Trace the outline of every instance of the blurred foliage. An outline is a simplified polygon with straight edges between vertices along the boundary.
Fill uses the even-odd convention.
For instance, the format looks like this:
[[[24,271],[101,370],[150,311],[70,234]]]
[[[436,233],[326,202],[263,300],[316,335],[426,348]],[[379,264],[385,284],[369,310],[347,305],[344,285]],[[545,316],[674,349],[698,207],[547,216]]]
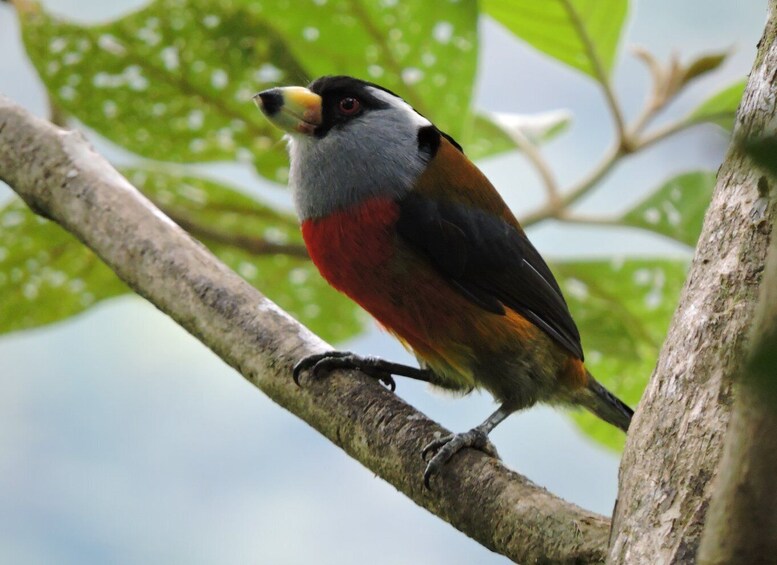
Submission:
[[[628,8],[628,0],[547,0],[540,2],[533,0],[482,0],[483,12],[492,17],[517,36],[539,50],[578,70],[600,81],[604,80],[612,69],[616,59],[618,43]]]
[[[700,232],[707,207],[710,201],[716,178],[715,173],[704,171],[697,171],[681,174],[667,181],[663,185],[619,219],[619,223],[652,231],[686,244],[692,247],[696,245]]]
[[[657,353],[664,339],[684,281],[687,262],[652,259],[614,259],[610,261],[594,261],[555,263],[553,267],[581,333],[586,354],[586,365],[594,376],[627,404],[635,406],[655,365]],[[581,411],[574,414],[575,419],[584,431],[605,445],[618,449],[622,448],[625,437],[622,433],[613,433],[613,427],[586,412]]]
[[[362,328],[363,317],[356,305],[332,288],[322,279],[314,265],[307,258],[296,218],[282,214],[237,191],[209,180],[150,169],[135,168],[122,171],[130,181],[180,225],[192,233],[223,261],[245,279],[315,332],[333,341],[341,341],[358,333]]]
[[[285,177],[286,156],[284,146],[275,143],[278,137],[276,131],[249,102],[256,90],[274,85],[276,80],[305,74],[278,34],[248,9],[232,3],[229,10],[217,10],[218,5],[206,0],[159,0],[147,8],[111,23],[90,27],[62,21],[37,8],[23,13],[23,39],[29,54],[56,105],[113,142],[143,156],[181,162],[196,162],[238,159],[251,162],[262,175],[282,181]],[[266,66],[245,64],[254,60],[273,61]]]
[[[38,326],[66,318],[84,310],[101,300],[130,291],[92,252],[73,236],[55,223],[36,216],[20,199],[14,199],[0,209],[0,313],[0,334]]]
[[[136,168],[123,170],[129,180],[183,227],[187,227],[231,268],[314,331],[336,341],[355,335],[361,328],[361,317],[356,306],[325,283],[311,262],[306,259],[296,220],[281,214],[233,190],[208,180],[145,169]],[[102,300],[130,291],[97,256],[56,223],[38,217],[18,200],[14,200],[0,210],[0,311],[8,314],[0,317],[0,333],[35,327],[71,316]],[[274,248],[287,249],[285,253],[273,253]]]
[[[249,164],[262,177],[285,184],[288,161],[279,135],[254,107],[250,97],[259,90],[282,84],[303,84],[322,74],[348,74],[374,81],[398,93],[462,143],[470,157],[478,158],[515,149],[514,138],[535,146],[567,130],[570,113],[560,109],[537,116],[479,113],[472,105],[478,58],[479,8],[533,48],[597,80],[608,90],[628,9],[628,0],[443,0],[434,3],[387,0],[157,0],[138,11],[103,25],[80,25],[52,16],[31,0],[16,0],[26,49],[48,91],[54,106],[130,152],[152,159],[185,163],[236,161]],[[251,283],[328,340],[341,341],[361,331],[365,317],[355,305],[330,289],[304,255],[296,221],[239,191],[199,177],[196,172],[172,173],[170,165],[146,165],[123,171],[157,205]],[[558,262],[553,265],[581,330],[590,369],[603,384],[634,406],[650,374],[676,302],[686,267],[681,261],[624,258],[610,261]],[[0,210],[0,333],[29,328],[72,316],[98,301],[129,291],[91,252],[56,225],[38,218],[16,200]],[[646,230],[694,246],[715,179],[713,173],[690,172],[671,179],[612,223]],[[640,55],[654,75],[653,112],[663,107],[688,81],[721,65],[724,54],[701,56],[685,67],[673,60],[665,67],[644,51]],[[742,81],[711,97],[678,125],[711,121],[730,128],[744,85]],[[589,416],[574,416],[583,430],[608,446],[620,447],[623,434]]]
[[[730,132],[733,130],[734,122],[734,114],[742,97],[746,83],[744,79],[735,83],[715,94],[706,100],[689,115],[688,119],[695,121],[708,121],[717,124]]]

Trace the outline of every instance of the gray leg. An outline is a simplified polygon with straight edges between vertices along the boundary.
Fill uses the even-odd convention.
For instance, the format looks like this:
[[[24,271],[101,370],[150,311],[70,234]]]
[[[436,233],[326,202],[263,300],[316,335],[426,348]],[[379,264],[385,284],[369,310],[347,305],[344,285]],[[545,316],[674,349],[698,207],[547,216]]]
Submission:
[[[427,369],[421,369],[397,363],[390,362],[376,357],[360,357],[350,352],[340,351],[331,351],[323,353],[311,355],[300,360],[293,368],[293,381],[299,385],[299,378],[302,372],[310,370],[313,378],[317,378],[337,369],[353,369],[358,370],[377,379],[392,391],[397,387],[391,375],[402,376],[434,384],[439,380],[433,372]]]
[[[425,460],[427,455],[436,451],[436,453],[428,463],[424,473],[424,485],[430,489],[430,481],[432,476],[439,473],[443,467],[457,452],[466,447],[478,449],[495,458],[499,457],[495,448],[488,438],[488,434],[514,411],[502,405],[480,425],[465,433],[453,434],[431,441],[422,451],[422,456]]]

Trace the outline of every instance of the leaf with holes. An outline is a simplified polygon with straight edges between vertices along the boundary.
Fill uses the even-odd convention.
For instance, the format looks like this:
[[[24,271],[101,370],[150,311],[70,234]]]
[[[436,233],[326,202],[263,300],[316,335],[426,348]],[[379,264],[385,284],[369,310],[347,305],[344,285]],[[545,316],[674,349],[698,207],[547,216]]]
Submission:
[[[82,26],[55,18],[34,5],[19,11],[26,49],[56,104],[105,137],[134,152],[156,159],[189,162],[235,159],[251,162],[267,178],[285,181],[287,159],[283,145],[275,142],[280,135],[257,110],[250,97],[257,91],[305,75],[305,71],[289,53],[286,42],[264,18],[238,3],[201,0],[157,0],[142,10],[111,23],[95,26]]]
[[[36,327],[64,319],[83,311],[102,300],[128,292],[126,286],[83,244],[55,223],[35,215],[21,200],[15,198],[0,209],[0,313],[0,334]]]
[[[709,98],[694,110],[686,119],[691,122],[712,122],[729,131],[733,130],[736,112],[743,95],[746,84],[746,80],[742,80],[735,83],[717,93]]]
[[[602,82],[611,72],[616,58],[620,36],[628,9],[628,0],[547,0],[540,2],[533,0],[483,0],[481,7],[484,13],[492,17],[514,34],[542,52]]]
[[[657,190],[617,220],[619,223],[652,231],[694,247],[700,234],[705,213],[709,205],[716,180],[715,173],[704,171],[696,171],[681,174],[668,180]]]
[[[211,181],[145,169],[129,169],[124,171],[128,178],[173,219],[208,246],[220,259],[282,307],[327,340],[340,341],[357,334],[362,330],[364,319],[356,305],[326,285],[306,255],[296,221],[272,210],[236,191]],[[37,217],[18,199],[0,210],[0,313],[0,333],[35,327],[66,318],[82,311],[101,300],[129,291],[113,273],[87,248],[55,223]]]
[[[655,365],[683,284],[687,267],[686,262],[666,260],[631,259],[623,261],[599,261],[559,262],[552,265],[580,331],[585,352],[587,366],[596,379],[630,406],[635,407],[639,400]],[[621,449],[625,438],[622,432],[588,413],[576,412],[573,417],[585,433],[601,443],[615,449]]]
[[[254,5],[286,40],[289,51],[310,74],[307,78],[329,74],[346,74],[372,81],[397,93],[415,108],[467,147],[471,141],[466,132],[474,118],[471,108],[472,93],[477,63],[478,44],[477,25],[478,10],[475,0],[442,0],[435,10],[426,2],[375,2],[360,0],[329,0],[325,2],[310,0],[291,2],[276,1],[257,3],[252,0],[241,0],[247,4]]]
[[[296,220],[269,208],[247,196],[216,182],[157,170],[136,168],[122,170],[128,179],[175,221],[200,240],[226,264],[263,293],[324,339],[336,342],[356,335],[363,329],[364,319],[356,305],[327,285],[307,256]]]
[[[246,0],[157,0],[143,9],[106,25],[86,26],[59,20],[32,3],[19,11],[26,49],[56,104],[107,138],[139,154],[156,159],[189,162],[236,159],[253,163],[262,176],[285,183],[287,160],[279,132],[268,123],[250,100],[257,91],[280,84],[303,84],[320,74],[348,74],[372,80],[397,92],[465,145],[473,147],[472,157],[481,157],[485,146],[490,153],[514,147],[501,133],[474,126],[476,118],[470,106],[477,61],[477,7],[473,0],[449,3],[443,16],[422,3],[379,4],[344,0],[294,2],[274,0],[259,3]]]

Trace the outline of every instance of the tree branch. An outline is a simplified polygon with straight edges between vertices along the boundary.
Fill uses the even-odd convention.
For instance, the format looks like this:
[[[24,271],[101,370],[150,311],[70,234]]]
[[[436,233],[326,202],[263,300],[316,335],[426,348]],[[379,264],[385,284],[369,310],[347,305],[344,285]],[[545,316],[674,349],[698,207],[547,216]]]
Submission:
[[[542,155],[538,147],[518,128],[515,128],[510,131],[506,132],[518,148],[532,165],[540,178],[545,189],[547,200],[547,206],[555,208],[561,205],[560,201],[561,197],[559,190],[558,184],[549,165]]]
[[[532,225],[549,218],[559,218],[574,203],[586,194],[603,178],[611,171],[624,154],[622,148],[616,145],[609,149],[598,165],[585,177],[569,189],[562,192],[561,197],[554,201],[548,201],[545,206],[526,216],[520,220],[523,227],[527,228]]]
[[[619,500],[615,511],[609,563],[692,563],[695,559],[722,452],[723,439],[729,420],[731,400],[731,381],[742,369],[748,348],[747,338],[753,319],[770,235],[750,216],[759,206],[758,174],[749,160],[735,147],[730,149],[723,163],[686,284],[655,371],[640,404],[631,427],[621,464]],[[771,81],[777,71],[777,23],[772,12],[738,115],[737,131],[745,137],[761,131],[777,112],[777,101]],[[776,214],[773,206],[766,209],[762,220],[771,226]]]
[[[63,131],[32,115],[0,95],[0,178],[6,182],[37,212],[56,221],[96,252],[130,287],[165,312],[280,405],[297,415],[357,460],[419,504],[489,548],[520,562],[602,563],[607,548],[608,520],[557,498],[483,453],[468,449],[455,457],[440,475],[432,492],[423,488],[420,449],[431,437],[448,432],[376,383],[356,373],[337,372],[321,382],[304,382],[300,389],[291,381],[291,365],[304,355],[327,350],[328,346],[237,276],[151,204],[101,156],[95,153],[79,133]]]

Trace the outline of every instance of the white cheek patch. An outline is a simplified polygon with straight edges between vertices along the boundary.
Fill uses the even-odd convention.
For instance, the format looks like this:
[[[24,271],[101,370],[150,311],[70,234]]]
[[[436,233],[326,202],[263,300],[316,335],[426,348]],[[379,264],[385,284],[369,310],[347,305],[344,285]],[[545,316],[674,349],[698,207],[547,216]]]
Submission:
[[[367,85],[367,90],[376,98],[388,104],[393,108],[402,112],[404,117],[412,124],[418,128],[426,126],[432,125],[430,121],[417,112],[406,102],[402,99],[392,95],[387,92]]]

